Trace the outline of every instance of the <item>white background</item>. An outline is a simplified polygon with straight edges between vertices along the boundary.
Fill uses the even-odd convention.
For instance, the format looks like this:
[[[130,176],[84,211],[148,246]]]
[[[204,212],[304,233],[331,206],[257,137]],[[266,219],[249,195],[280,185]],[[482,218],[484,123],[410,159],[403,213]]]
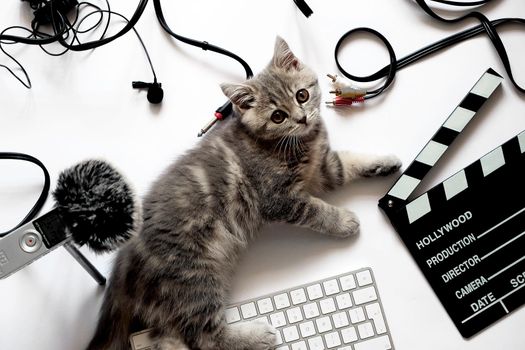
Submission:
[[[26,67],[33,83],[31,91],[24,88],[4,71],[0,71],[0,150],[29,153],[45,162],[55,183],[60,170],[91,157],[107,159],[123,172],[142,196],[155,177],[180,154],[198,142],[197,131],[209,120],[215,109],[225,101],[218,83],[244,79],[242,67],[232,60],[172,41],[160,28],[150,3],[137,26],[146,43],[166,93],[162,106],[150,106],[144,93],[130,88],[133,80],[153,81],[142,49],[132,33],[92,52],[70,53],[58,58],[48,57],[38,47],[6,46]],[[389,189],[396,177],[358,182],[327,197],[329,202],[354,210],[363,222],[360,237],[343,242],[287,226],[269,226],[247,251],[236,275],[232,299],[240,300],[364,267],[373,267],[396,349],[491,349],[520,350],[525,348],[525,311],[523,307],[468,341],[462,338],[387,219],[377,207],[377,201]],[[433,173],[426,189],[437,183],[525,129],[524,98],[512,87],[488,38],[478,37],[435,55],[400,72],[388,93],[359,108],[341,111],[323,107],[323,114],[334,148],[381,154],[395,153],[408,165],[478,78],[490,66],[506,78],[503,85]],[[257,73],[271,57],[275,35],[283,36],[297,55],[318,72],[326,100],[331,86],[323,75],[336,72],[332,51],[339,37],[349,29],[367,25],[387,35],[399,57],[476,23],[445,25],[432,20],[411,0],[337,1],[308,0],[315,13],[307,20],[291,1],[194,0],[188,1],[163,1],[167,21],[176,32],[225,47],[243,57]],[[0,350],[83,349],[93,333],[103,291],[64,249],[59,249],[0,283]],[[0,232],[9,229],[22,218],[40,193],[43,178],[37,166],[4,160],[0,164]],[[353,40],[341,54],[344,66],[355,74],[371,73],[387,64],[387,53],[377,41]],[[525,86],[525,52],[523,27],[512,26],[500,29],[518,80]],[[2,1],[0,28],[28,24],[31,18],[26,2]],[[482,10],[490,18],[525,17],[525,1],[496,1]],[[107,276],[115,255],[96,256],[84,248],[80,250]],[[137,1],[111,0],[112,8],[131,17]],[[0,63],[13,65],[1,54]],[[49,199],[46,210],[53,206]]]

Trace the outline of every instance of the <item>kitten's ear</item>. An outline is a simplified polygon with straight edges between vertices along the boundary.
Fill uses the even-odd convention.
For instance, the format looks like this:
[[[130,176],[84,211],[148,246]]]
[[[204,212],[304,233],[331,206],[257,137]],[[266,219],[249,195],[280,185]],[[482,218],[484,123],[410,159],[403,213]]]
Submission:
[[[255,100],[255,91],[250,86],[242,84],[229,84],[225,83],[220,85],[223,92],[231,101],[235,105],[242,109],[248,109],[252,107]]]
[[[272,58],[272,63],[275,67],[283,69],[287,71],[294,69],[299,71],[301,64],[299,60],[293,53],[290,49],[287,43],[279,36],[277,36],[276,39],[273,60]]]

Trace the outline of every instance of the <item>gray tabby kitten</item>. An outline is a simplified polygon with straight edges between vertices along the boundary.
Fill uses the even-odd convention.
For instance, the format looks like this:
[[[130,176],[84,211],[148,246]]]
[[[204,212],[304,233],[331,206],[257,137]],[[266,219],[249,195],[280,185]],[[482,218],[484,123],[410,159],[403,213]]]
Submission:
[[[263,321],[226,325],[224,313],[231,278],[239,255],[264,224],[272,222],[286,222],[336,237],[346,237],[358,233],[359,221],[354,213],[327,203],[313,195],[343,185],[356,178],[391,174],[401,167],[396,157],[361,157],[348,152],[330,151],[326,131],[320,116],[321,93],[316,75],[295,57],[283,39],[277,38],[273,60],[265,69],[252,79],[240,84],[222,84],[222,90],[234,105],[234,116],[221,123],[194,149],[183,156],[156,181],[143,203],[143,226],[140,234],[129,241],[119,253],[101,311],[98,327],[88,349],[127,350],[130,332],[151,327],[157,349],[207,349],[226,350],[271,349],[275,339],[275,329]]]

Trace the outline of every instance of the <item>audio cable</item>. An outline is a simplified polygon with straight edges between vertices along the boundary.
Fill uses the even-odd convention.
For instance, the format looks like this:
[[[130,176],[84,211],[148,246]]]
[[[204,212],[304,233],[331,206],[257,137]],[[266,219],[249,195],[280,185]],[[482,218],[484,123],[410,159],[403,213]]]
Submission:
[[[137,88],[148,88],[148,100],[152,103],[161,103],[163,95],[161,85],[158,81],[150,56],[143,41],[135,27],[149,0],[140,0],[136,10],[129,20],[123,15],[112,10],[108,0],[105,0],[106,10],[90,2],[77,3],[77,0],[23,0],[28,2],[34,12],[35,17],[31,23],[31,29],[20,26],[9,27],[0,32],[0,50],[18,66],[25,78],[21,78],[7,65],[0,64],[4,68],[21,83],[27,88],[31,88],[31,81],[27,72],[20,62],[4,50],[1,44],[11,44],[20,43],[40,46],[43,51],[52,56],[60,56],[69,51],[85,51],[94,49],[109,43],[124,35],[130,30],[134,31],[145,53],[154,78],[154,83],[133,82],[132,87]],[[88,33],[102,25],[104,15],[108,16],[99,39],[86,42],[81,42],[79,35]],[[112,16],[116,16],[125,21],[125,26],[113,35],[107,36]],[[52,53],[43,46],[58,42],[64,49],[58,53]],[[101,16],[89,28],[80,30],[81,26],[86,20],[95,15]],[[7,34],[8,31],[17,29],[29,33],[26,37]],[[81,7],[92,10],[84,16],[80,16]],[[51,26],[51,33],[43,32],[41,26]],[[73,22],[69,20],[68,14],[74,10]]]
[[[237,55],[225,49],[209,43],[206,41],[200,41],[185,37],[176,33],[170,28],[165,19],[162,7],[160,0],[153,0],[156,16],[162,28],[171,36],[177,40],[192,46],[198,47],[205,51],[211,51],[231,58],[241,64],[246,74],[246,79],[253,77],[253,72],[247,62]],[[222,120],[232,112],[232,103],[228,101],[215,110],[214,116],[206,126],[202,128],[198,134],[199,138],[202,136],[216,124],[216,122]]]
[[[372,28],[362,27],[353,29],[345,33],[338,41],[335,47],[334,54],[336,65],[341,74],[352,81],[363,83],[372,83],[383,79],[383,83],[377,88],[370,91],[349,86],[338,82],[336,76],[329,76],[334,84],[335,99],[326,104],[336,106],[346,106],[379,96],[391,85],[398,71],[431,54],[449,47],[455,44],[469,39],[483,33],[487,34],[496,50],[512,83],[519,92],[525,93],[524,89],[515,81],[507,52],[496,28],[504,25],[515,24],[525,25],[525,18],[504,18],[490,21],[486,16],[479,12],[473,11],[457,18],[448,19],[438,15],[430,8],[424,0],[414,0],[430,17],[445,23],[457,23],[470,18],[479,19],[480,24],[440,40],[398,60],[392,46],[385,36]],[[378,71],[368,76],[357,76],[350,73],[343,68],[339,60],[339,52],[342,46],[349,38],[358,33],[368,33],[382,41],[388,51],[390,63]],[[472,2],[463,2],[443,0],[429,0],[435,2],[450,6],[469,7],[485,5],[493,0],[483,0]]]

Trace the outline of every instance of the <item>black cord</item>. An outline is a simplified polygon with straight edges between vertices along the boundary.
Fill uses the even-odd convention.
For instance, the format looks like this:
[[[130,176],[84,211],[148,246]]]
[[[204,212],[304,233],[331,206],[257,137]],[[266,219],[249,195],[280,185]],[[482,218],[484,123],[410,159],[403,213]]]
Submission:
[[[174,32],[171,29],[166,22],[163,12],[160,0],[153,0],[156,15],[159,22],[162,28],[169,34],[176,39],[184,43],[189,45],[198,47],[206,51],[208,50],[214,52],[227,56],[235,60],[241,64],[245,70],[247,79],[253,77],[253,73],[249,65],[241,58],[237,55],[229,51],[222,48],[209,43],[206,41],[200,41],[185,37]]]
[[[360,27],[349,31],[342,36],[337,43],[335,49],[335,61],[338,68],[345,77],[358,82],[371,82],[386,77],[386,79],[382,86],[375,90],[368,91],[365,98],[369,99],[377,96],[389,87],[394,80],[397,71],[399,66],[394,49],[385,36],[373,29],[365,27]],[[384,68],[381,72],[387,68],[386,74],[377,76],[379,72],[367,77],[361,77],[353,75],[344,70],[339,61],[338,54],[341,46],[347,38],[354,34],[360,32],[369,33],[379,38],[385,45],[389,53],[390,60],[390,64]]]
[[[128,20],[126,24],[120,31],[113,35],[108,37],[103,37],[98,40],[81,43],[76,45],[72,45],[66,42],[62,36],[58,36],[58,41],[65,47],[73,51],[84,51],[94,49],[109,43],[125,34],[134,27],[140,18],[149,0],[140,0],[139,4],[132,17]],[[57,28],[55,28],[55,32],[61,33],[64,30],[61,28],[64,24],[64,20],[60,21],[56,21]],[[125,19],[125,17],[113,11],[109,10],[100,10],[100,11],[109,13],[114,15],[118,15]],[[58,15],[62,16],[59,12]]]
[[[294,2],[303,14],[308,18],[313,12],[312,10],[306,2],[305,0],[294,0]]]
[[[166,32],[177,40],[189,45],[197,47],[224,55],[233,59],[241,64],[245,71],[247,80],[253,77],[253,72],[247,62],[237,55],[223,48],[211,44],[206,41],[200,41],[185,37],[176,33],[170,28],[165,19],[160,0],[153,0],[156,16],[161,26]],[[218,108],[215,113],[216,117],[220,120],[230,114],[232,110],[232,105],[230,101],[228,101]]]
[[[334,54],[337,67],[344,76],[351,80],[359,82],[374,82],[382,79],[386,79],[378,89],[366,92],[365,99],[373,98],[379,95],[389,87],[393,81],[397,72],[409,65],[431,54],[446,48],[462,41],[469,39],[482,33],[486,33],[493,44],[502,62],[510,80],[518,91],[525,94],[525,90],[515,81],[512,71],[509,58],[504,45],[495,27],[510,24],[525,24],[525,19],[519,18],[504,18],[491,21],[484,15],[476,11],[470,12],[460,17],[452,19],[447,19],[438,15],[428,6],[424,0],[415,0],[418,5],[428,14],[432,17],[440,21],[447,23],[455,23],[460,22],[468,18],[474,18],[480,21],[481,24],[448,37],[425,47],[397,61],[395,53],[391,45],[385,37],[374,29],[364,27],[351,30],[344,34],[339,40],[336,45]],[[365,32],[373,35],[380,39],[385,45],[389,53],[390,60],[390,64],[370,75],[361,77],[350,74],[343,68],[339,61],[339,51],[342,45],[349,37],[358,32]],[[467,7],[484,5],[493,0],[487,0],[472,2],[460,2],[444,0],[432,0],[430,1],[452,6],[460,6]]]
[[[10,233],[31,220],[37,215],[44,205],[48,195],[50,187],[50,177],[48,172],[46,168],[42,162],[36,158],[32,156],[26,154],[10,152],[0,152],[0,159],[10,160],[14,160],[27,161],[37,165],[41,168],[44,174],[44,185],[41,193],[39,197],[34,205],[28,213],[23,219],[20,223],[10,230],[6,232],[0,233],[0,238]]]
[[[69,51],[84,51],[94,49],[109,43],[125,34],[130,30],[133,29],[146,53],[148,60],[155,78],[156,77],[151,60],[143,41],[134,27],[142,15],[149,0],[140,0],[136,10],[133,15],[129,20],[122,15],[111,10],[108,0],[105,0],[107,10],[88,2],[82,2],[75,5],[76,13],[72,22],[68,20],[67,13],[63,13],[63,8],[54,8],[54,0],[49,1],[37,0],[29,0],[30,6],[36,11],[41,10],[44,6],[48,6],[49,14],[49,22],[51,25],[52,33],[47,33],[40,30],[41,25],[36,16],[31,25],[31,29],[19,26],[15,26],[9,27],[0,32],[0,50],[18,66],[25,78],[25,81],[6,65],[0,64],[0,67],[5,69],[23,85],[27,88],[31,88],[31,82],[27,72],[20,62],[4,50],[1,44],[12,44],[19,43],[39,46],[48,54],[54,56],[59,56],[64,54]],[[95,29],[102,23],[104,14],[107,14],[107,19],[103,30],[99,39],[83,43],[79,38],[79,34],[83,34]],[[111,15],[116,15],[126,21],[126,25],[114,35],[106,36],[111,20]],[[100,14],[100,18],[95,24],[84,30],[80,30],[80,26],[86,18],[96,14]],[[58,53],[52,53],[43,46],[58,42],[65,49]],[[22,30],[28,32],[28,36],[11,35],[6,33],[15,29]],[[92,7],[95,10],[80,18],[80,7]]]
[[[155,83],[157,81],[157,77],[156,74],[151,58],[143,40],[137,30],[133,27],[132,29],[140,43],[144,51],[153,75]],[[126,17],[119,13],[109,10],[104,10],[100,9],[92,12],[81,19],[78,24],[80,26],[84,20],[85,21],[89,17],[96,14],[102,14],[106,13],[109,15],[114,15],[119,17],[123,20],[129,23],[129,21]]]

